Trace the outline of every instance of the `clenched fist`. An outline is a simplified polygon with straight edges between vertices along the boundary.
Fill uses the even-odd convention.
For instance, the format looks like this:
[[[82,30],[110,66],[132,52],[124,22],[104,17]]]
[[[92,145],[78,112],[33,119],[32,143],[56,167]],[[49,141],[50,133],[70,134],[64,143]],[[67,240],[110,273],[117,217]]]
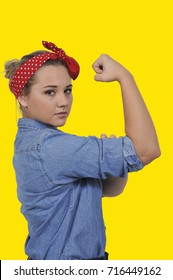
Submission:
[[[102,54],[93,64],[92,66],[96,74],[93,78],[97,81],[107,82],[116,81],[121,82],[121,79],[125,76],[130,74],[126,68],[125,68],[119,63],[106,54]]]

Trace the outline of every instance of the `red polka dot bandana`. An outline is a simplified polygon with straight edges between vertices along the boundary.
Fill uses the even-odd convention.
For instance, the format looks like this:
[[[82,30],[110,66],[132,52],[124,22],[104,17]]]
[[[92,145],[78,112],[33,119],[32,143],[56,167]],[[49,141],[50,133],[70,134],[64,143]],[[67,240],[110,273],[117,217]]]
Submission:
[[[54,44],[50,42],[42,41],[43,46],[47,49],[51,50],[53,52],[47,52],[43,54],[39,54],[30,59],[20,66],[16,71],[9,85],[10,89],[14,94],[17,99],[24,87],[33,74],[47,61],[52,59],[55,60],[60,60],[64,62],[68,69],[70,76],[74,81],[77,77],[79,73],[80,69],[79,65],[76,60],[71,57],[67,56],[65,52]]]

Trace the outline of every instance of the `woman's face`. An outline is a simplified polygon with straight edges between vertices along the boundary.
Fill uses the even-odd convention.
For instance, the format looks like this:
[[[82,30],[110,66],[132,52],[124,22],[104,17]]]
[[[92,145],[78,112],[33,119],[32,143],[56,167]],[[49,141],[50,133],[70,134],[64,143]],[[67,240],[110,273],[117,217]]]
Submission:
[[[21,105],[27,108],[23,114],[23,117],[30,118],[34,119],[53,126],[59,127],[64,125],[70,112],[72,103],[72,89],[71,78],[65,66],[61,65],[50,65],[40,68],[36,73],[36,83],[32,86],[31,93],[27,96],[23,96],[18,99]]]

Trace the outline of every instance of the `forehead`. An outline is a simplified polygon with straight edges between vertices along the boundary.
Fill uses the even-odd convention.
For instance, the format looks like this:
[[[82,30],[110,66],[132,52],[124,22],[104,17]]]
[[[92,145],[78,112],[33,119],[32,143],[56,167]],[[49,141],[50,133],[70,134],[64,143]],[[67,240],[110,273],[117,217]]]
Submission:
[[[36,79],[37,83],[45,84],[50,83],[70,83],[71,79],[71,78],[68,71],[66,67],[62,65],[46,65],[48,66],[44,66],[37,70],[36,75]]]

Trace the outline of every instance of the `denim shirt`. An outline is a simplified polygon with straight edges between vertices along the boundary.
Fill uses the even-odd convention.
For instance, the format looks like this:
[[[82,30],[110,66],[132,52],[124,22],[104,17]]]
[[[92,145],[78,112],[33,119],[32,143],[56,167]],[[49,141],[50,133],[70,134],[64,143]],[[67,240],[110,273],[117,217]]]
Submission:
[[[88,137],[82,137],[65,133],[51,126],[29,118],[24,118],[18,120],[18,131],[16,136],[13,162],[16,174],[18,197],[22,205],[21,211],[28,222],[28,236],[25,245],[25,253],[33,259],[39,260],[50,259],[48,260],[84,259],[91,259],[100,257],[104,255],[106,239],[105,236],[105,229],[102,212],[102,180],[104,180],[109,176],[115,176],[122,177],[126,176],[128,172],[136,171],[142,169],[143,165],[137,156],[131,140],[127,136],[113,139],[108,138],[100,139],[92,136]]]

